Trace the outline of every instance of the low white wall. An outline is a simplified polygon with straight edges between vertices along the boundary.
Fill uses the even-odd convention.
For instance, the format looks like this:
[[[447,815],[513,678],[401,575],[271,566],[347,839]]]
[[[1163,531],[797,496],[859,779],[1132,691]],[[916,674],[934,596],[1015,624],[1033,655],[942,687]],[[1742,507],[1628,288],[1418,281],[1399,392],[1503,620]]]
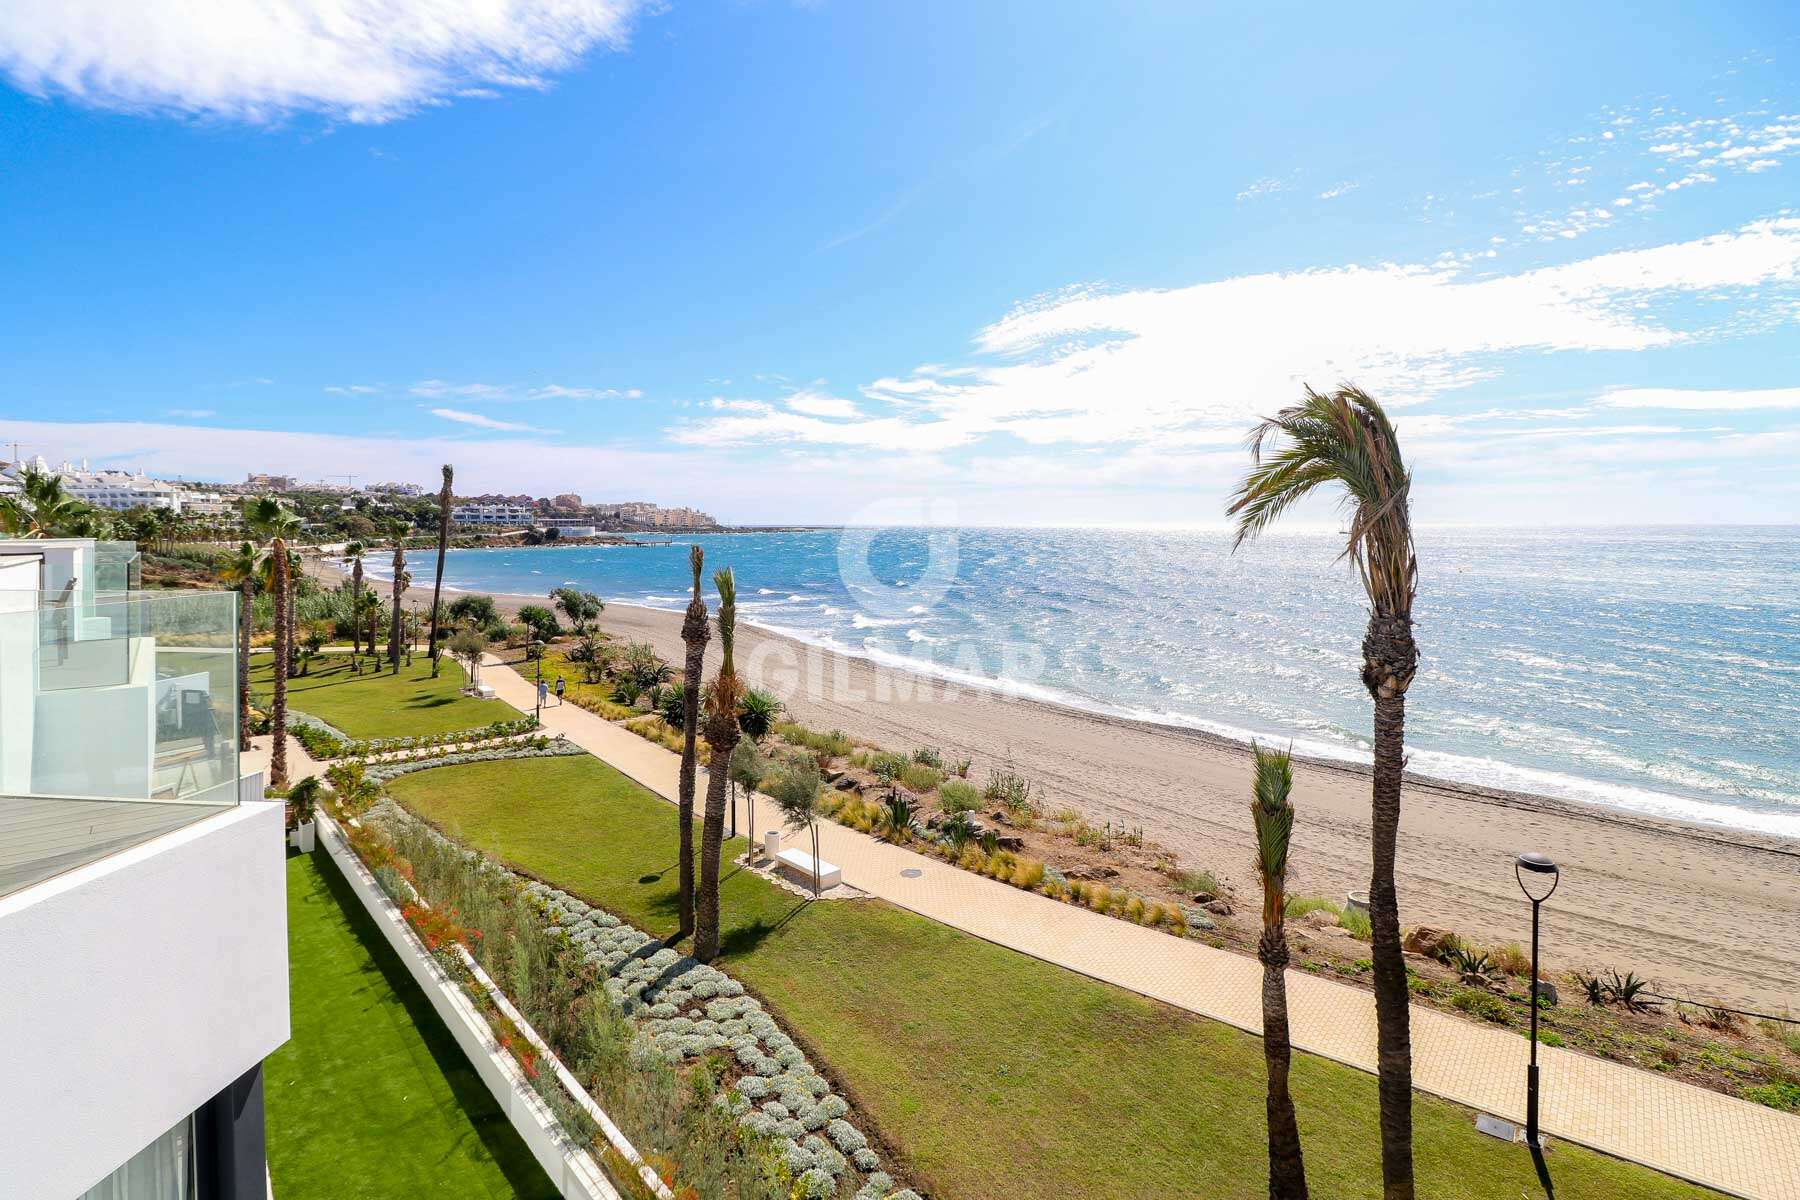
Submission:
[[[0,1122],[5,1148],[0,1155],[0,1195],[53,1198],[78,1196],[282,1044],[289,1036],[285,863],[280,803],[246,803],[0,899]]]
[[[498,1044],[488,1024],[465,991],[453,981],[422,944],[330,818],[321,814],[317,820],[319,841],[383,933],[541,1166],[566,1200],[620,1200],[620,1196],[589,1153],[581,1147],[564,1145],[557,1120],[524,1077],[515,1059]]]

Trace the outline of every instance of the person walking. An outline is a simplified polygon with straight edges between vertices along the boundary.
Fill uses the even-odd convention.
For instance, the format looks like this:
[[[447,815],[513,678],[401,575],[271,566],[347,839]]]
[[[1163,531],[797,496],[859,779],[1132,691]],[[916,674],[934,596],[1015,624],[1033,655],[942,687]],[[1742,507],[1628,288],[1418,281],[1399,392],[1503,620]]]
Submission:
[[[562,705],[564,700],[565,684],[563,677],[559,675],[555,681],[555,693],[558,706]]]
[[[540,679],[537,686],[538,697],[537,698],[539,710],[543,707],[547,698],[549,685],[544,681]]]

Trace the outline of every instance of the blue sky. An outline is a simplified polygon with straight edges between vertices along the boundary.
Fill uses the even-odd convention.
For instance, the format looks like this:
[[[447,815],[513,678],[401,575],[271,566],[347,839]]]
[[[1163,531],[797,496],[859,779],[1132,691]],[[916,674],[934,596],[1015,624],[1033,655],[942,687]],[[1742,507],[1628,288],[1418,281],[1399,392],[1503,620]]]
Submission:
[[[511,0],[478,17],[451,0],[274,0],[260,7],[66,0],[0,10],[0,437],[38,453],[210,478],[266,469],[431,482],[441,461],[457,463],[461,489],[693,502],[733,521],[950,520],[989,523],[1217,523],[1249,422],[1313,385],[1354,379],[1394,404],[1416,470],[1419,519],[1449,522],[1800,521],[1800,19],[1782,5],[1525,6],[1450,23],[1441,9],[983,3],[638,5],[626,0]]]

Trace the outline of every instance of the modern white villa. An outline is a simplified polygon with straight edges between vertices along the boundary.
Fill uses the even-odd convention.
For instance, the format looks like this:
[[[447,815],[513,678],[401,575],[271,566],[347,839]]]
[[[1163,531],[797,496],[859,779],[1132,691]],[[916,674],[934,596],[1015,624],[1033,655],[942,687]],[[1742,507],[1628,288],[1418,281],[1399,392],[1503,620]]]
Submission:
[[[0,1025],[6,1048],[0,1079],[0,1126],[7,1130],[0,1196],[118,1200],[205,1200],[266,1195],[260,1064],[289,1034],[282,806],[262,799],[262,774],[241,772],[236,734],[237,598],[233,593],[139,591],[135,547],[84,539],[0,540],[0,980]]]

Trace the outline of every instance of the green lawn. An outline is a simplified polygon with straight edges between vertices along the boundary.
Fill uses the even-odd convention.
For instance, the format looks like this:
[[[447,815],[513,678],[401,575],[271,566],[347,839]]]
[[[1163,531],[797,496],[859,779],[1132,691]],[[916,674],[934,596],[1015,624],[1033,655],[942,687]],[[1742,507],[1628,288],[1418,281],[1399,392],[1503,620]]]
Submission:
[[[987,943],[877,901],[808,904],[750,874],[733,871],[723,884],[725,967],[757,992],[848,1090],[866,1122],[878,1128],[940,1200],[1047,1195],[1102,1198],[1196,1196],[1253,1200],[1267,1195],[1261,1040]],[[660,934],[674,927],[677,832],[673,809],[595,758],[583,757],[474,764],[415,773],[389,785],[396,798],[468,842]],[[1313,1194],[1337,1199],[1380,1196],[1375,1080],[1359,1071],[1301,1055],[1294,1080]],[[1421,1096],[1415,1107],[1420,1194],[1442,1200],[1516,1200],[1537,1190],[1525,1153],[1474,1132],[1469,1111]],[[1567,1145],[1552,1158],[1559,1196],[1566,1199],[1710,1197],[1710,1192]]]
[[[326,721],[353,737],[372,738],[450,732],[517,718],[519,713],[503,701],[474,699],[459,694],[466,681],[463,668],[447,656],[443,658],[438,679],[432,679],[429,661],[420,654],[410,667],[403,665],[398,675],[370,670],[371,659],[363,657],[363,674],[351,673],[350,655],[333,653],[314,658],[307,675],[289,679],[288,698],[290,706]],[[261,653],[253,658],[252,681],[253,703],[266,709],[272,685],[273,659]]]
[[[294,856],[287,863],[292,1039],[265,1062],[269,1166],[276,1195],[285,1200],[342,1200],[434,1195],[479,1198],[552,1198],[558,1195],[412,979],[321,849],[316,857]]]

